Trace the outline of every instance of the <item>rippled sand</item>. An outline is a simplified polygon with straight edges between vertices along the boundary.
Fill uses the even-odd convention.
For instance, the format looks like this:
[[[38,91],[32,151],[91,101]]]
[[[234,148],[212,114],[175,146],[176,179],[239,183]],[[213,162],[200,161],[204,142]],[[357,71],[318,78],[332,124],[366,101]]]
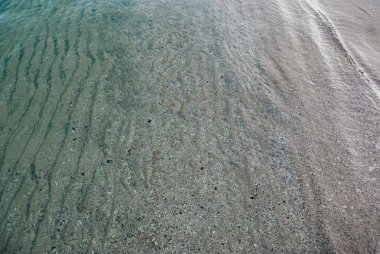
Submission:
[[[0,2],[0,217],[0,253],[337,253],[380,253],[380,2],[368,0],[295,0],[155,1],[101,0],[87,1],[5,0]]]

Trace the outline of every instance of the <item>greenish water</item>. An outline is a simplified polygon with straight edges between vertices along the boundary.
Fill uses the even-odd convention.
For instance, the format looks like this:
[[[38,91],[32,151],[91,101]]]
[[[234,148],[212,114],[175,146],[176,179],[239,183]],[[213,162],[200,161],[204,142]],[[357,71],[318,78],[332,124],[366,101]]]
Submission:
[[[200,1],[159,0],[155,1],[88,1],[2,0],[0,4],[0,224],[0,253],[334,253],[374,253],[379,250],[379,174],[380,156],[378,59],[376,53],[378,4],[339,2],[330,6],[322,1]],[[346,18],[351,15],[360,20],[350,23]],[[361,42],[354,38],[361,33]]]

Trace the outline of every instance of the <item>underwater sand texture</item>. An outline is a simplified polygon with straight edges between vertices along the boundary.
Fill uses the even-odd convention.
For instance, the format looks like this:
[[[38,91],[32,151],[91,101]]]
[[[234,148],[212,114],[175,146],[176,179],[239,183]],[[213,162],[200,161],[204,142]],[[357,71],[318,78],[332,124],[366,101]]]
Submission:
[[[50,0],[2,0],[0,6],[0,253],[380,253],[380,2],[368,0],[327,1],[323,0],[217,0],[213,1],[155,0],[93,0],[63,1]]]

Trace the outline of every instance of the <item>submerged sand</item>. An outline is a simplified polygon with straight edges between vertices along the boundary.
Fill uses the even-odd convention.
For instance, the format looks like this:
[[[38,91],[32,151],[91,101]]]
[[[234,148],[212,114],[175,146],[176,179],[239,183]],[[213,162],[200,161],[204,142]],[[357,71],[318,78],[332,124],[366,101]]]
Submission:
[[[380,249],[380,61],[380,2],[366,0],[350,1],[299,0],[179,1],[169,0],[147,1],[86,1],[3,1],[0,5],[0,55],[1,59],[0,104],[0,253],[379,253]]]

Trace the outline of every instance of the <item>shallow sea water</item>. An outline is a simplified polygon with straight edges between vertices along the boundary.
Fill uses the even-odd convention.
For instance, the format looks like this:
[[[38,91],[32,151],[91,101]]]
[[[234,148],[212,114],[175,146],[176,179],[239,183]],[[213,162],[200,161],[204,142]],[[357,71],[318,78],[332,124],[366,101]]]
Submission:
[[[176,1],[172,0],[110,1],[2,0],[0,7],[0,253],[380,253],[380,2],[368,0],[352,1],[299,0],[295,1],[275,0]]]

